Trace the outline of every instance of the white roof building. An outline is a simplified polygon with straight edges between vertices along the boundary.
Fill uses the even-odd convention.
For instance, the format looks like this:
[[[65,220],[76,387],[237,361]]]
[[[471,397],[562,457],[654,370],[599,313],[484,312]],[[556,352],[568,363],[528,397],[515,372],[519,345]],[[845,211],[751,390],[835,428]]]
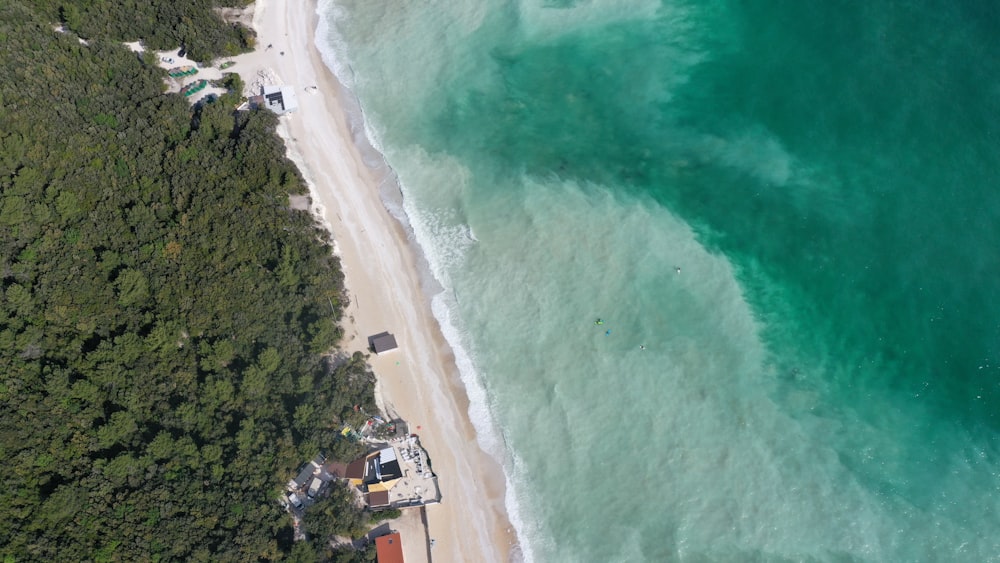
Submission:
[[[296,111],[298,107],[298,104],[294,88],[290,86],[285,86],[269,85],[263,87],[263,106],[279,115]]]
[[[315,477],[310,484],[307,494],[308,498],[313,498],[316,496],[323,484],[323,480],[318,477]]]

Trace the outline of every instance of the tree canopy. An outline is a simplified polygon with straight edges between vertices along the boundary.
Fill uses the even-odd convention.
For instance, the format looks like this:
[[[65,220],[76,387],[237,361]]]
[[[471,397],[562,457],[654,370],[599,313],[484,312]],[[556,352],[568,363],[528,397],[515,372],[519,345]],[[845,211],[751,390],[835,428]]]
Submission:
[[[226,6],[247,5],[253,0],[121,0],[109,1],[87,0],[22,0],[50,22],[60,22],[67,29],[86,39],[101,37],[118,41],[130,41],[141,39],[147,48],[158,50],[176,49],[181,45],[193,60],[206,61],[216,56],[237,54],[246,51],[254,45],[253,31],[237,24],[224,24],[215,9]]]
[[[342,423],[358,423],[358,410],[374,411],[373,378],[361,354],[331,362],[322,355],[338,342],[345,295],[344,280],[325,233],[308,213],[291,209],[288,197],[307,191],[274,132],[277,118],[267,112],[235,113],[236,95],[193,109],[178,95],[164,93],[163,72],[118,44],[123,35],[173,42],[190,17],[192,29],[225,29],[206,1],[12,1],[0,2],[0,244],[0,460],[0,555],[17,560],[168,560],[239,561],[280,558],[292,552],[288,517],[276,500],[295,467],[321,450],[332,451]],[[356,510],[343,494],[329,501],[340,522],[355,522]],[[90,39],[87,45],[51,29],[57,14]],[[106,15],[109,32],[87,30]],[[153,23],[164,28],[158,37],[141,31]],[[219,43],[205,43],[206,53],[227,52]]]

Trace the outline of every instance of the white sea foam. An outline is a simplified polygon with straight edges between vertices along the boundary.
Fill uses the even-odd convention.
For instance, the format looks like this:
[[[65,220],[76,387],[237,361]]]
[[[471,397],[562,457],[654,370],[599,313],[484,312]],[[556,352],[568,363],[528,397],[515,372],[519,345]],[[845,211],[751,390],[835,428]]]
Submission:
[[[500,462],[505,478],[505,504],[508,518],[519,539],[517,549],[511,555],[527,563],[535,561],[530,548],[531,542],[527,540],[527,532],[517,485],[513,478],[514,472],[511,468],[516,456],[507,443],[499,426],[496,422],[490,407],[490,400],[473,360],[468,351],[465,342],[468,337],[459,327],[457,320],[453,321],[452,312],[457,305],[447,292],[442,291],[432,299],[432,310],[441,327],[443,334],[451,347],[470,402],[468,414],[477,434],[477,440],[482,448]]]
[[[457,161],[443,156],[434,158],[418,148],[397,156],[418,177],[408,178],[416,185],[437,187],[432,191],[421,192],[422,199],[406,192],[407,182],[400,182],[404,192],[403,211],[414,238],[426,259],[427,269],[442,289],[432,296],[432,310],[452,351],[470,402],[468,414],[477,434],[477,440],[482,448],[500,462],[506,481],[505,503],[509,519],[519,538],[519,547],[515,555],[530,563],[534,560],[529,542],[525,538],[525,525],[520,499],[511,469],[512,451],[492,413],[491,401],[473,356],[471,336],[455,313],[459,307],[451,275],[464,265],[466,255],[473,242],[464,234],[472,229],[456,211],[462,208],[461,195],[469,178],[468,172]]]
[[[580,265],[598,275],[636,273],[637,266],[651,276],[667,271],[666,265],[683,263],[685,275],[671,281],[693,289],[698,281],[732,280],[732,276],[716,270],[724,263],[714,259],[704,262],[698,255],[707,256],[694,239],[691,231],[675,220],[666,220],[667,225],[676,225],[668,239],[644,240],[643,247],[624,252],[622,233],[644,231],[649,224],[665,224],[661,213],[653,220],[648,209],[636,204],[624,205],[611,199],[593,200],[571,184],[554,190],[525,178],[521,183],[532,184],[522,196],[528,197],[524,208],[516,212],[508,208],[482,228],[491,235],[481,243],[491,247],[486,250],[498,264],[492,265],[518,277],[522,274],[533,281],[527,284],[511,281],[528,297],[529,308],[540,307],[548,316],[562,312],[551,309],[553,295],[539,294],[534,288],[548,292],[540,278],[557,279],[559,275],[550,270],[552,264],[572,263],[579,250],[587,249],[601,257]],[[511,482],[509,504],[516,515],[519,535],[529,545],[551,555],[555,546],[549,523],[537,513],[538,481],[551,481],[529,472],[538,469],[538,459],[526,467],[508,445]],[[571,427],[579,424],[579,408],[593,408],[589,401],[567,395],[575,384],[555,380],[545,402],[531,407],[534,414],[522,413],[506,399],[508,416],[534,416],[541,412],[559,413],[557,425],[545,424],[548,432],[559,426]],[[507,369],[531,369],[531,362],[538,361],[559,373],[580,360],[578,351],[567,350],[557,341],[551,341],[547,339],[537,345],[549,356],[528,359]],[[580,463],[587,463],[588,437],[568,431],[561,434],[565,451],[562,455],[582,456]],[[727,325],[744,327],[736,330],[755,334],[754,323],[744,303],[741,307],[722,307],[726,312],[743,311],[742,316],[721,318]],[[502,331],[517,335],[531,329],[531,325],[516,317],[501,315]],[[712,290],[695,292],[700,304],[693,312],[719,305],[713,301],[718,292]],[[532,233],[534,238],[545,243],[501,249],[495,245],[522,240],[523,233]],[[589,316],[581,307],[581,297],[562,294],[564,308]],[[499,312],[498,295],[477,293],[477,302],[486,302],[490,311]],[[523,341],[493,342],[496,348],[516,347],[505,353],[535,353],[521,348]],[[640,338],[647,328],[621,329],[627,338]],[[499,299],[516,310],[518,300],[505,291]],[[614,296],[597,289],[597,299],[605,308]],[[636,251],[648,256],[643,262],[636,263],[626,256]],[[526,394],[516,393],[533,405],[539,393],[534,390]],[[629,265],[620,269],[614,262],[624,254]],[[531,517],[523,517],[525,503],[533,505]],[[660,345],[655,335],[647,334],[651,347]],[[479,272],[479,278],[496,278],[497,273]],[[620,283],[609,278],[608,287],[619,288]],[[574,322],[569,318],[557,321],[557,325]],[[539,268],[550,273],[540,275]],[[733,296],[739,302],[738,290]]]
[[[339,32],[335,22],[343,22],[347,17],[347,11],[334,1],[326,1],[320,0],[317,4],[318,25],[315,35],[315,45],[327,67],[337,76],[338,80],[350,90],[354,88],[354,73],[348,57],[348,51],[345,40]]]
[[[385,115],[368,115],[357,128],[401,170],[402,188],[395,187],[389,172],[383,198],[424,253],[434,313],[456,356],[481,445],[502,461],[508,484],[506,504],[528,560],[617,560],[874,559],[946,560],[955,555],[989,561],[991,540],[980,535],[999,512],[996,499],[973,496],[970,484],[996,481],[996,452],[950,460],[951,474],[930,480],[950,501],[917,506],[891,492],[907,482],[866,483],[865,475],[907,475],[905,471],[865,469],[907,459],[894,434],[881,431],[912,419],[888,409],[874,420],[823,400],[832,367],[826,358],[808,358],[789,384],[777,373],[761,339],[761,327],[737,280],[752,278],[758,287],[774,287],[759,271],[735,271],[726,258],[707,251],[687,225],[653,202],[614,198],[604,188],[505,173],[483,180],[454,158],[379,141],[390,132],[377,121],[393,119],[393,139],[405,138],[420,111],[436,115],[438,82],[466,75],[441,71],[482,62],[473,57],[456,61],[452,41],[483,23],[454,16],[472,8],[440,5],[431,10],[407,12],[391,23],[377,6],[364,33],[400,32],[408,57],[376,52],[355,79]],[[812,182],[813,171],[803,179],[799,163],[767,129],[750,126],[742,133],[675,133],[695,164],[729,168],[777,188]],[[562,14],[598,25],[605,2],[582,3]],[[851,468],[841,453],[864,450],[863,468]],[[670,99],[651,82],[641,95],[653,101]],[[459,22],[452,30],[431,25],[428,14]],[[553,12],[521,16],[554,27]],[[676,77],[701,59],[677,57]],[[929,439],[946,440],[957,434],[945,428]],[[467,189],[471,182],[503,183]],[[986,527],[962,528],[974,519]],[[680,29],[690,25],[679,11]]]
[[[431,299],[432,312],[453,352],[469,401],[469,416],[477,434],[477,440],[482,448],[500,462],[506,481],[505,503],[510,521],[520,539],[512,553],[513,563],[521,560],[529,563],[533,561],[530,549],[523,539],[524,522],[510,467],[511,454],[491,413],[488,396],[465,345],[465,338],[457,320],[453,320],[454,294],[449,292],[447,266],[454,266],[461,261],[465,249],[476,240],[471,226],[440,219],[432,213],[423,213],[412,207],[408,210],[406,197],[400,200],[386,194],[397,193],[405,194],[404,184],[384,160],[380,136],[373,119],[367,119],[359,102],[356,111],[349,111],[353,129],[361,128],[365,139],[355,139],[362,147],[366,144],[374,150],[388,169],[383,180],[383,201],[391,214],[406,228],[418,250],[424,277],[429,283],[422,284]],[[354,84],[355,74],[350,65],[341,62],[347,59],[344,41],[329,23],[331,19],[343,18],[344,14],[333,2],[327,7],[318,7],[320,14],[316,43],[325,63],[345,85]],[[461,185],[462,172],[456,162],[451,173],[444,177]],[[441,239],[450,240],[453,244],[434,244]],[[445,214],[457,207],[445,207]],[[322,208],[318,206],[315,212],[322,213]],[[429,172],[435,168],[425,167]],[[420,217],[416,222],[411,217]]]

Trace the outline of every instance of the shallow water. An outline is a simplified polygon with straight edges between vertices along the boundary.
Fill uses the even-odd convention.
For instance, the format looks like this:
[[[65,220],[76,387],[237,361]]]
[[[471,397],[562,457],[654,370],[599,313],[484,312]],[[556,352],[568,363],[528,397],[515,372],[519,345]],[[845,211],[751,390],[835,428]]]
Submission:
[[[337,0],[323,5],[322,46],[337,57],[336,72],[359,95],[373,140],[400,177],[407,217],[442,290],[434,302],[473,396],[473,413],[486,445],[504,462],[511,485],[508,502],[527,559],[550,561],[1000,561],[1000,471],[998,349],[1000,342],[1000,198],[996,116],[1000,114],[1000,44],[996,9],[984,2],[926,3],[919,8],[887,3],[788,3],[585,1],[490,3],[429,1],[396,5]]]

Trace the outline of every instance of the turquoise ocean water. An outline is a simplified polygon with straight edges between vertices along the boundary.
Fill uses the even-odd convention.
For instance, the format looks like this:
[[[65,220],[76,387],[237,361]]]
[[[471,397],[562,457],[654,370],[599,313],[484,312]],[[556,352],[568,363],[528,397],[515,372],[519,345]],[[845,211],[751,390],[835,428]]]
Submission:
[[[783,2],[607,0],[373,2],[369,0],[330,0],[322,4],[319,42],[333,68],[361,99],[370,137],[399,176],[405,213],[438,285],[433,307],[458,355],[483,443],[504,463],[509,481],[508,505],[528,561],[1000,561],[1000,21],[998,4],[980,0],[905,2]]]

